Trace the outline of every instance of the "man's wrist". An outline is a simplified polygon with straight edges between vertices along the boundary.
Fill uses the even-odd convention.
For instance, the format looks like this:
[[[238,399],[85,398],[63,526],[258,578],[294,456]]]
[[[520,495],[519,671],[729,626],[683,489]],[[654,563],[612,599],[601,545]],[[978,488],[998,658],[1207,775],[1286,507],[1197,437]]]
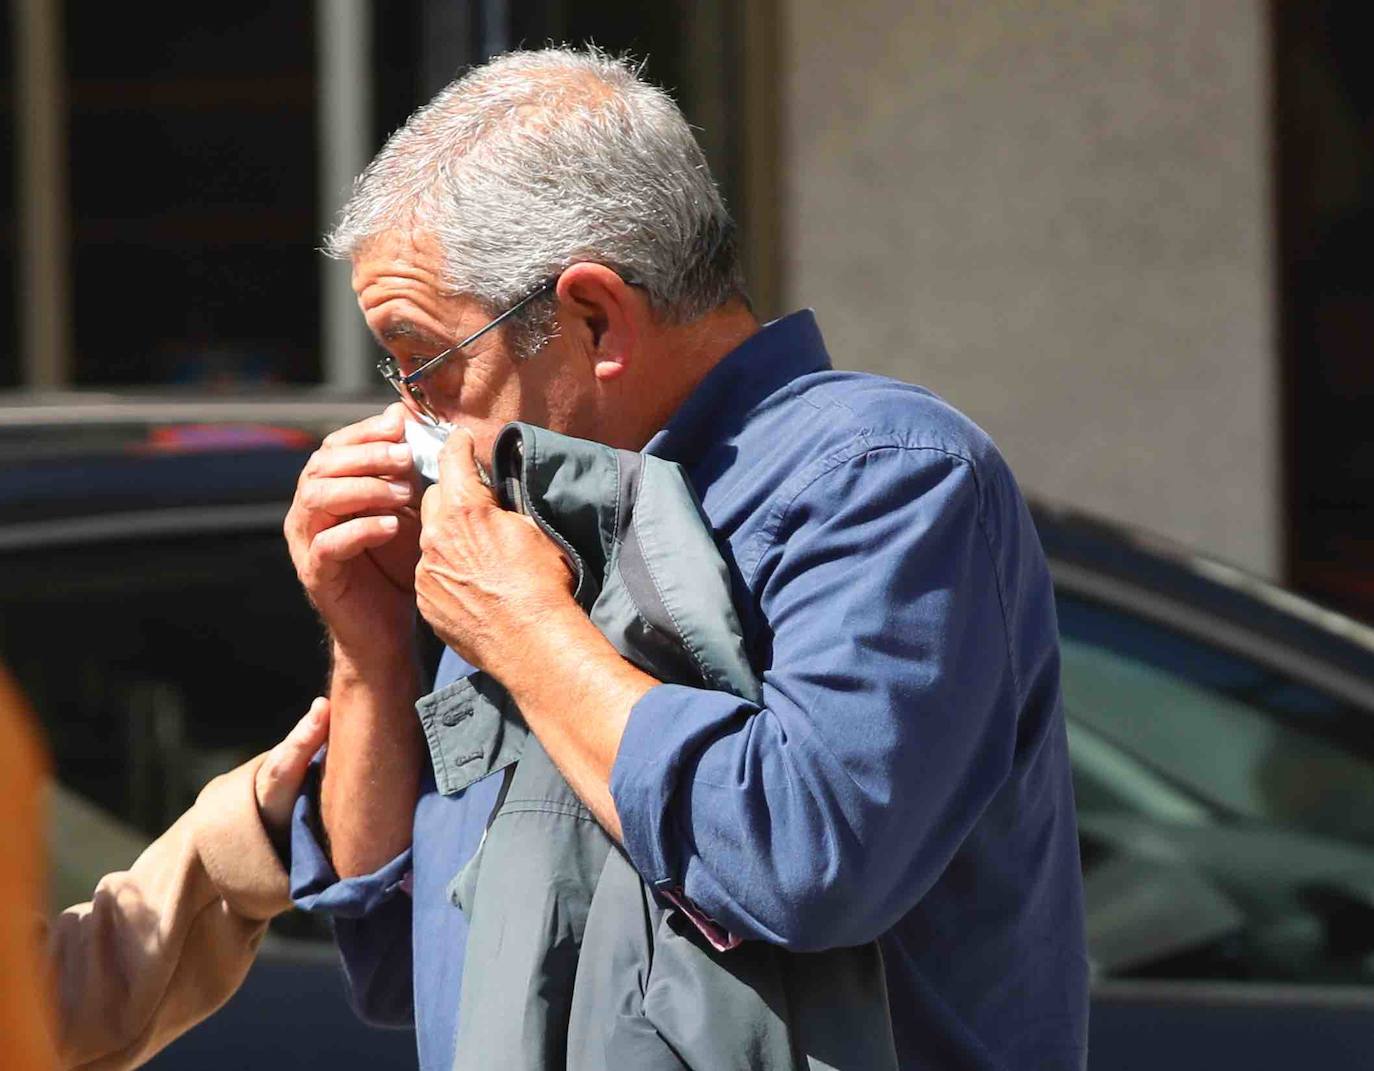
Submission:
[[[335,662],[367,667],[375,665],[391,667],[416,659],[418,650],[416,635],[412,632],[397,636],[389,634],[386,630],[378,630],[366,639],[344,638],[337,631],[329,630],[328,635],[331,654]]]
[[[565,608],[556,608],[529,630],[528,641],[507,648],[507,659],[493,675],[506,687],[530,726],[573,789],[609,833],[618,841],[622,839],[620,820],[609,787],[611,773],[632,707],[659,682],[624,659],[574,603]]]
[[[511,645],[506,661],[491,670],[521,707],[532,711],[567,705],[575,706],[591,691],[612,709],[623,707],[625,716],[635,701],[658,682],[627,662],[577,605],[571,602],[565,607],[554,607],[531,628],[518,645]]]
[[[557,666],[571,654],[579,661],[590,652],[609,646],[581,608],[570,597],[565,603],[557,602],[523,614],[519,631],[512,630],[477,654],[479,667],[493,676],[513,692]]]
[[[338,689],[359,690],[375,693],[394,693],[403,689],[411,696],[418,694],[420,675],[419,655],[414,643],[369,646],[364,648],[347,647],[334,640],[331,644],[331,691]]]

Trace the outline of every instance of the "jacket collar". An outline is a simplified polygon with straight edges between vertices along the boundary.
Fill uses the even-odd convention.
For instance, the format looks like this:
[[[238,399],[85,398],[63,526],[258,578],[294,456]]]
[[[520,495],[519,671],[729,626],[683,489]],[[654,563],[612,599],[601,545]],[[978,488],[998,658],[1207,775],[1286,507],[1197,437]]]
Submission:
[[[665,425],[646,445],[645,452],[689,465],[701,450],[732,435],[759,404],[799,377],[832,367],[813,310],[805,309],[770,322],[724,357],[706,376]]]

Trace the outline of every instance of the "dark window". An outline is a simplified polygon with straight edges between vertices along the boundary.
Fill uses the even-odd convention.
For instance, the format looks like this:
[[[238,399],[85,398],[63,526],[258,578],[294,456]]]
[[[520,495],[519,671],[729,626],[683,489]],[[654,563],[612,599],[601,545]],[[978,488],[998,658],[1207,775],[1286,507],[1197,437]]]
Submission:
[[[1278,228],[1277,298],[1280,316],[1285,424],[1289,578],[1295,587],[1355,614],[1374,620],[1374,450],[1370,414],[1374,398],[1374,362],[1370,358],[1370,341],[1374,336],[1374,122],[1374,67],[1368,60],[1367,6],[1342,0],[1312,0],[1299,4],[1273,2]]]
[[[318,378],[318,225],[315,186],[314,33],[311,5],[260,3],[158,5],[155,20],[131,17],[126,5],[67,4],[64,18],[69,101],[75,380],[78,384],[193,383],[215,386],[272,381],[310,381]]]

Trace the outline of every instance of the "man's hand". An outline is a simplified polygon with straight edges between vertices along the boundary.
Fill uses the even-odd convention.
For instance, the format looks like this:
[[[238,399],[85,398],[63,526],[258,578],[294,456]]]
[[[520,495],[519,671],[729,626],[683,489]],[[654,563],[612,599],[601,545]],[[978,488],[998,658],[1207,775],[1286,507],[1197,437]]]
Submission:
[[[305,465],[284,527],[290,553],[302,585],[339,646],[354,653],[379,644],[397,650],[402,642],[408,646],[413,635],[413,577],[419,554],[418,482],[410,451],[403,441],[404,406],[396,402],[380,414],[330,434]]]
[[[320,696],[314,700],[308,712],[279,744],[266,756],[255,775],[255,792],[259,812],[270,838],[280,847],[286,840],[291,814],[312,758],[327,739],[329,723],[329,703]]]
[[[503,684],[569,784],[613,837],[620,838],[620,824],[609,789],[610,773],[631,707],[657,682],[622,658],[572,599],[572,573],[561,552],[530,518],[501,509],[492,491],[479,478],[471,435],[456,429],[440,456],[440,480],[422,498],[421,558],[414,583],[419,610],[447,646]]]
[[[420,613],[448,646],[471,663],[502,679],[502,666],[525,645],[524,637],[546,616],[575,607],[571,595],[571,572],[561,552],[529,518],[502,509],[479,477],[472,437],[461,428],[454,431],[440,455],[440,481],[425,492],[421,509],[420,562],[415,574],[415,594]]]
[[[397,402],[378,415],[330,434],[304,468],[284,527],[291,556],[309,598],[320,613],[331,636],[333,662],[330,685],[329,758],[321,784],[320,807],[335,869],[344,878],[373,871],[409,844],[422,759],[422,737],[412,706],[420,687],[415,648],[414,570],[419,557],[419,484],[409,447],[403,443],[405,407]]]

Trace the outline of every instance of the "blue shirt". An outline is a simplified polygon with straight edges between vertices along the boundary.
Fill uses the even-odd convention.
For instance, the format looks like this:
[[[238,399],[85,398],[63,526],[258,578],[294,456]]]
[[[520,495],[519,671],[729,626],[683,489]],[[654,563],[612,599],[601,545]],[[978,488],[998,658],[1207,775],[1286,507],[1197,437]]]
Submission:
[[[1079,1068],[1085,1063],[1088,977],[1074,804],[1059,686],[1058,640],[1051,582],[1032,522],[1012,476],[989,439],[967,419],[923,389],[879,377],[833,371],[812,313],[801,312],[768,325],[714,368],[646,450],[682,464],[696,490],[731,573],[750,658],[763,680],[761,704],[674,684],[655,687],[633,708],[612,773],[611,787],[631,861],[650,884],[676,887],[732,933],[802,951],[880,940],[903,1068]],[[338,881],[312,834],[313,796],[303,795],[294,829],[292,879],[298,904],[331,912],[351,989],[361,1014],[375,1021],[416,1024],[422,1069],[447,1069],[452,1061],[466,922],[444,891],[477,846],[500,780],[490,778],[449,799],[428,783],[417,805],[412,850],[371,876]],[[449,652],[440,666],[439,685],[471,670]]]

